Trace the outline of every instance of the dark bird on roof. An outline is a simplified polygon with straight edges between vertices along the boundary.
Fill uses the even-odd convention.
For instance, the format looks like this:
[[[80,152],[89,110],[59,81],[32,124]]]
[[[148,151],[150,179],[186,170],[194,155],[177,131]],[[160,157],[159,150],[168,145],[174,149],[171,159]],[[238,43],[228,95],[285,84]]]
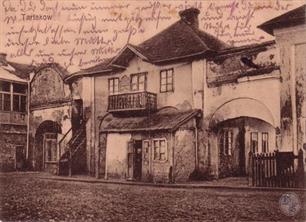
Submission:
[[[260,68],[258,65],[253,62],[251,58],[245,57],[241,57],[241,61],[246,65],[252,68],[258,69],[259,68]]]

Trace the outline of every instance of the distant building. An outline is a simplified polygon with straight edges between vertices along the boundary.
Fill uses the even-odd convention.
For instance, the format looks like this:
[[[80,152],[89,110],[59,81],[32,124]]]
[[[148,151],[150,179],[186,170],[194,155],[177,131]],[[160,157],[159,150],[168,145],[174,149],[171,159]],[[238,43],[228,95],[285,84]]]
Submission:
[[[6,54],[1,53],[0,56],[0,171],[8,171],[25,169],[26,165],[27,151],[28,142],[27,144],[28,108],[28,81],[30,77],[30,73],[32,72],[34,67],[26,65],[10,62],[6,60]]]

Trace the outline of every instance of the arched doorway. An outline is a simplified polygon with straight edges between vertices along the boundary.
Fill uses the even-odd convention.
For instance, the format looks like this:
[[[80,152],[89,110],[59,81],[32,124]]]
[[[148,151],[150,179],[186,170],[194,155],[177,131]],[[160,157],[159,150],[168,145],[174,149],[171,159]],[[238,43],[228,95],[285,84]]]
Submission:
[[[256,100],[248,98],[239,98],[225,103],[216,110],[212,116],[209,124],[212,135],[213,146],[216,151],[215,154],[215,159],[218,166],[218,173],[219,177],[234,176],[245,176],[248,172],[248,155],[250,151],[257,153],[265,153],[274,151],[276,148],[275,122],[272,114],[268,108],[263,104]]]
[[[61,134],[62,132],[60,125],[56,122],[50,120],[46,120],[40,124],[36,131],[35,138],[35,169],[40,171],[45,169],[44,163],[47,162],[56,162],[58,153],[57,148],[57,140],[58,134]]]

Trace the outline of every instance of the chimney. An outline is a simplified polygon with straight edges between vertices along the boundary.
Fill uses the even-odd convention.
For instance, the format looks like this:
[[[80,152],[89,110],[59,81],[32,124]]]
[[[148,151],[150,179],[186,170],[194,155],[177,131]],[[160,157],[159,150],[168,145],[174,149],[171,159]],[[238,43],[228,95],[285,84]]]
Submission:
[[[7,65],[6,58],[7,54],[5,53],[0,53],[0,65],[5,65],[6,66]]]
[[[189,25],[194,28],[198,29],[199,27],[199,23],[198,16],[200,12],[200,10],[196,8],[192,7],[179,12],[181,19],[182,20]]]

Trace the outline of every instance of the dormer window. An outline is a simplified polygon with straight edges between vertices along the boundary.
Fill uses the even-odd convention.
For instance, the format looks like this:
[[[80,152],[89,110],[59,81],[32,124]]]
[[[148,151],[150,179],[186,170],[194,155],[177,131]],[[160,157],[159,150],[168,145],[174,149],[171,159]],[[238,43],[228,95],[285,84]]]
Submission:
[[[131,77],[131,91],[145,91],[146,89],[146,73],[139,73],[137,74],[132,74]]]
[[[160,73],[160,92],[173,92],[174,90],[174,72],[173,68],[171,69],[161,70]]]

